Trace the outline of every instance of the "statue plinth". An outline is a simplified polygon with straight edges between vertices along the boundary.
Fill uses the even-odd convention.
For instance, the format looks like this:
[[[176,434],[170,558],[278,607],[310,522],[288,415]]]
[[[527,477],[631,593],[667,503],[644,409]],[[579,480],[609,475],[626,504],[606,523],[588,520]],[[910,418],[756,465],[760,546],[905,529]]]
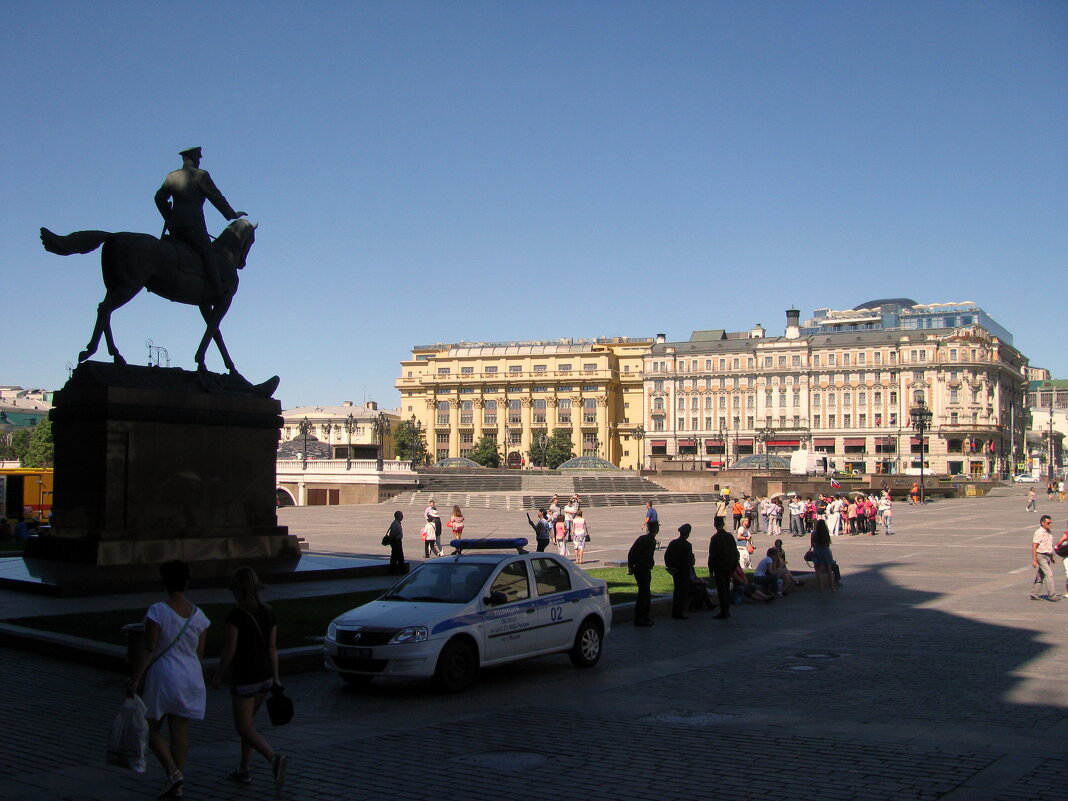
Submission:
[[[259,389],[233,377],[173,369],[83,362],[56,396],[51,416],[55,449],[54,517],[49,535],[32,539],[25,552],[26,563],[56,561],[111,568],[100,575],[152,576],[161,562],[176,558],[190,562],[196,576],[223,575],[241,563],[277,570],[300,559],[298,539],[277,523],[275,485],[276,454],[282,422],[280,401],[256,396]]]

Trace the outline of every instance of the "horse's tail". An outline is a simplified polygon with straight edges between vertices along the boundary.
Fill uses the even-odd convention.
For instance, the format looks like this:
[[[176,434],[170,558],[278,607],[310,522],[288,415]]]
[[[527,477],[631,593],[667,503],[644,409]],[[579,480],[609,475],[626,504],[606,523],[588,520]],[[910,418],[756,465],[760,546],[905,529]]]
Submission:
[[[49,252],[64,256],[75,254],[86,254],[95,250],[110,238],[113,234],[109,232],[99,231],[78,231],[65,236],[60,236],[42,227],[40,233],[43,246]]]

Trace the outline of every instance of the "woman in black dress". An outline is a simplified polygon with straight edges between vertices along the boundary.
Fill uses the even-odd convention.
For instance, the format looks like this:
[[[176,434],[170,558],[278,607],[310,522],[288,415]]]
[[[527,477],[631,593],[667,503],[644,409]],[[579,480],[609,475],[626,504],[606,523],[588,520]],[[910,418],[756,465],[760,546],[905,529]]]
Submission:
[[[263,587],[252,567],[241,567],[234,570],[230,588],[238,605],[229,612],[225,622],[225,639],[215,686],[219,685],[224,677],[229,674],[234,724],[241,741],[241,757],[239,769],[230,773],[228,779],[243,784],[251,784],[251,763],[253,751],[258,752],[270,763],[276,788],[281,788],[284,783],[287,757],[277,754],[255,726],[254,717],[271,689],[282,686],[279,674],[276,641],[277,628],[273,610],[260,599]]]

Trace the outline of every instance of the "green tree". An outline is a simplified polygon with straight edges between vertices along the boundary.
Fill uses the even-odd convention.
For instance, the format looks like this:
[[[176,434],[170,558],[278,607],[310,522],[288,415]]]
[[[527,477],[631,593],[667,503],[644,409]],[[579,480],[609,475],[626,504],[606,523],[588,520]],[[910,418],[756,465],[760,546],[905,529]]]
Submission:
[[[561,464],[575,456],[569,430],[556,427],[545,445],[545,463],[548,468],[555,469]]]
[[[9,434],[6,440],[0,448],[0,459],[19,461],[26,467],[25,461],[31,438],[33,433],[32,429],[20,429]]]
[[[474,446],[468,455],[468,457],[482,466],[492,468],[499,468],[501,463],[501,455],[499,451],[496,439],[493,436],[483,435]]]
[[[414,467],[427,464],[429,455],[423,429],[410,420],[402,420],[393,431],[393,438],[397,458],[401,460],[411,460]]]
[[[54,467],[54,450],[51,421],[45,416],[33,429],[23,461],[23,467],[44,468]]]

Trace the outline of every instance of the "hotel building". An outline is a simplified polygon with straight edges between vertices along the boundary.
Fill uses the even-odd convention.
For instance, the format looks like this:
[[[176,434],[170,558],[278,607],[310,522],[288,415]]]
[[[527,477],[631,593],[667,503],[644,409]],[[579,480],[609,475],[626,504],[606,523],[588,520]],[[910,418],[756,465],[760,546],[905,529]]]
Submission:
[[[694,331],[689,340],[669,343],[660,334],[645,359],[645,463],[677,469],[721,469],[745,454],[809,449],[833,454],[839,469],[896,475],[923,466],[927,472],[981,476],[1006,474],[1023,447],[1027,402],[1026,359],[1002,338],[976,323],[951,327],[884,327],[881,306],[933,309],[900,299],[863,305],[863,316],[872,317],[871,328],[857,318],[856,328],[834,329],[811,325],[801,328],[798,310],[788,310],[784,336],[770,337],[759,323],[748,332]],[[913,430],[909,410],[922,399],[933,415],[922,445]]]
[[[640,444],[633,434],[644,418],[642,364],[653,342],[651,338],[607,338],[520,342],[439,344],[413,347],[410,359],[401,362],[401,374],[395,385],[400,393],[400,416],[408,420],[413,415],[422,426],[433,460],[467,455],[480,438],[486,435],[503,445],[504,465],[514,468],[525,466],[533,443],[561,428],[570,434],[575,454],[599,456],[625,469],[639,466]]]

